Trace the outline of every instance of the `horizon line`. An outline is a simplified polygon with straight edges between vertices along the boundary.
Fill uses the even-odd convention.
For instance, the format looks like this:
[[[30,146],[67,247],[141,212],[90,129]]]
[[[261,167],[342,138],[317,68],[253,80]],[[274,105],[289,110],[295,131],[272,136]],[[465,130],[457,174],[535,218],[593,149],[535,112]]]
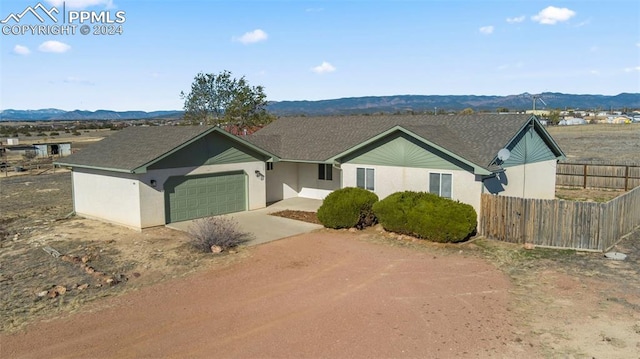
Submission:
[[[267,103],[294,102],[314,102],[329,101],[349,99],[367,98],[376,97],[380,98],[387,97],[422,96],[420,97],[459,97],[466,96],[489,97],[507,97],[514,96],[533,95],[533,93],[527,92],[522,92],[524,93],[505,95],[478,95],[474,94],[458,95],[432,95],[410,94],[382,95],[375,95],[353,96],[323,99],[309,100],[302,99],[294,100],[267,100]],[[0,112],[9,111],[30,111],[57,110],[67,112],[82,111],[95,112],[99,111],[122,112],[183,112],[185,109],[151,110],[118,110],[99,108],[95,110],[79,109],[67,110],[55,107],[42,107],[35,109],[26,109],[8,108],[0,109]],[[640,96],[640,92],[621,92],[614,95],[596,94],[581,94],[546,91],[538,94],[557,94],[577,96],[600,96],[613,97],[625,94],[632,95],[636,95]]]

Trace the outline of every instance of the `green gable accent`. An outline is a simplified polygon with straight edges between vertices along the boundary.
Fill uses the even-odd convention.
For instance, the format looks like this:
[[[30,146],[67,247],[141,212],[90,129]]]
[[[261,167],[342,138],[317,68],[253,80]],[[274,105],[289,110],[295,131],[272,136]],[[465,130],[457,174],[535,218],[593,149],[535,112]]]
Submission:
[[[520,165],[527,163],[533,163],[556,159],[557,157],[537,131],[535,127],[531,126],[527,126],[524,130],[519,133],[507,148],[511,151],[510,157],[501,167],[508,167]]]
[[[371,143],[349,154],[343,158],[342,162],[356,164],[423,168],[427,168],[447,170],[464,170],[473,172],[473,167],[466,164],[448,155],[441,151],[426,144],[403,132],[398,131]]]
[[[205,165],[238,163],[260,161],[266,161],[266,157],[251,149],[216,132],[212,132],[201,138],[191,143],[172,154],[152,164],[147,168],[151,170],[167,168],[188,167],[192,167]]]

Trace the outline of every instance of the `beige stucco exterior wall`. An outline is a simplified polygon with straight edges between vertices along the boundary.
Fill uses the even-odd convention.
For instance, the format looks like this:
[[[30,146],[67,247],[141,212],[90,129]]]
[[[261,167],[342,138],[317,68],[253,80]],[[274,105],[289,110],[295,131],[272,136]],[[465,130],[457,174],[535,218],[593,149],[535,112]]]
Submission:
[[[341,188],[340,170],[332,167],[332,181],[318,179],[318,163],[310,163],[278,162],[274,164],[273,170],[267,171],[267,202],[272,202],[294,197],[300,197],[318,199],[324,199],[328,194],[337,189]]]
[[[122,225],[135,229],[139,229],[166,224],[164,183],[170,176],[182,176],[241,171],[246,173],[248,191],[247,200],[247,208],[251,210],[266,207],[265,163],[257,161],[244,163],[154,170],[138,175],[76,168],[73,173],[74,207],[77,214],[84,217],[98,219]],[[150,185],[152,179],[157,183],[155,188]],[[260,172],[263,176],[256,176],[255,170]]]
[[[140,185],[136,175],[84,169],[74,169],[72,176],[74,209],[77,215],[89,218],[98,219],[136,229],[141,229],[139,193]]]
[[[557,163],[556,159],[545,161],[510,167],[506,168],[505,174],[508,182],[504,187],[506,189],[498,195],[529,198],[550,199],[555,198],[556,171]]]
[[[269,203],[289,198],[298,197],[299,188],[298,183],[298,164],[291,162],[278,162],[273,164],[273,169],[266,172],[266,190],[267,196],[266,201]]]
[[[373,168],[375,171],[375,188],[374,192],[382,199],[393,193],[406,190],[428,192],[429,188],[429,173],[443,173],[452,174],[452,199],[472,205],[479,213],[480,203],[480,195],[482,191],[482,183],[476,179],[475,175],[466,171],[458,170],[443,170],[419,168],[370,165],[342,164],[342,169],[343,187],[356,187],[356,176],[357,168]]]
[[[318,199],[324,199],[327,195],[333,191],[341,188],[340,170],[339,170],[332,166],[332,181],[318,179],[318,163],[299,163],[297,169],[298,169],[299,197]]]

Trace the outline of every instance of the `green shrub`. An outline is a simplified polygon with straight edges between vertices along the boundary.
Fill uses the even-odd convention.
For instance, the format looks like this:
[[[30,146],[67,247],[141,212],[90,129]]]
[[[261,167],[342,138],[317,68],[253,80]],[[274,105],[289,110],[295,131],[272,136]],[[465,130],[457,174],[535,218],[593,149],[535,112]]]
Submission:
[[[434,194],[422,192],[405,191],[395,193],[373,205],[373,210],[379,222],[386,230],[399,233],[406,234],[436,242],[459,242],[464,240],[474,233],[477,225],[477,216],[473,207],[467,204],[440,197]]]
[[[360,229],[378,223],[371,208],[378,200],[378,196],[373,192],[360,188],[348,187],[331,192],[324,200],[317,213],[318,219],[325,227],[338,229],[355,227]]]

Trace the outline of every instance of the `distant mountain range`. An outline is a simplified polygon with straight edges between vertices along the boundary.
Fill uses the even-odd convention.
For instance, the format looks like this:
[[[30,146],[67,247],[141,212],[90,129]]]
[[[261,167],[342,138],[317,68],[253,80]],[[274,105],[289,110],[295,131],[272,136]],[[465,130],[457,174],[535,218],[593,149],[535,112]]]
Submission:
[[[0,112],[0,121],[32,121],[55,120],[65,121],[88,120],[135,120],[171,118],[179,119],[182,115],[182,111],[155,111],[151,112],[139,111],[114,111],[108,110],[86,111],[78,110],[68,111],[52,109],[26,110],[18,110],[8,109]]]
[[[294,115],[330,115],[376,113],[382,112],[389,113],[413,111],[418,112],[441,110],[446,111],[458,111],[468,108],[478,111],[495,111],[504,108],[514,111],[530,110],[533,106],[533,94],[524,93],[519,95],[499,96],[451,95],[409,95],[361,97],[314,101],[286,101],[270,103],[268,108],[270,112],[281,116]],[[579,95],[547,92],[539,95],[542,101],[538,100],[536,104],[536,109],[556,109],[609,110],[640,109],[640,93],[623,93],[614,96],[596,95]]]
[[[533,109],[533,95],[525,93],[520,95],[498,96],[451,95],[408,95],[359,97],[312,101],[287,101],[269,102],[268,111],[279,116],[304,115],[313,116],[328,115],[407,112],[439,111],[459,111],[468,107],[476,111],[494,111],[505,108],[512,112]],[[133,120],[156,119],[179,119],[182,115],[182,111],[112,111],[108,110],[88,111],[67,111],[56,109],[26,110],[16,110],[8,109],[0,112],[0,121],[31,121],[54,120],[68,121],[83,120]],[[579,95],[547,92],[539,95],[542,101],[537,100],[536,109],[626,110],[640,109],[640,93],[623,93],[614,96],[598,95]]]

